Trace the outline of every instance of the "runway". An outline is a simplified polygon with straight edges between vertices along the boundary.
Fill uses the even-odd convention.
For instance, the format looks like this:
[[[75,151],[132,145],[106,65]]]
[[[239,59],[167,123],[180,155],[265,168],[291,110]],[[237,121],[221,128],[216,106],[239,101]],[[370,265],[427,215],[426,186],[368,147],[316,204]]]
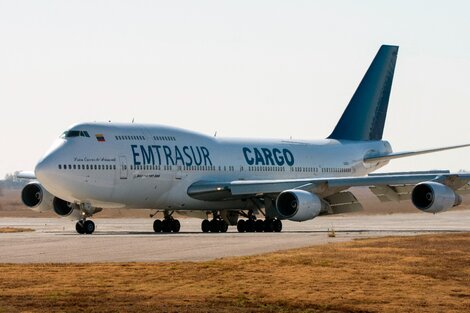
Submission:
[[[343,215],[319,217],[311,221],[299,223],[287,221],[283,221],[283,233],[238,233],[235,227],[230,227],[228,232],[223,234],[201,233],[199,219],[181,219],[181,232],[177,234],[155,234],[152,229],[152,219],[93,219],[97,227],[94,235],[78,235],[75,231],[75,222],[58,218],[0,218],[0,227],[18,227],[33,228],[35,232],[0,234],[0,263],[81,263],[104,262],[153,262],[176,261],[200,261],[235,256],[251,255],[288,249],[346,241],[361,238],[388,236],[407,236],[425,233],[458,232],[470,232],[470,210],[449,212],[436,215],[422,213],[385,215]],[[328,237],[328,229],[335,229],[336,237],[332,238]]]

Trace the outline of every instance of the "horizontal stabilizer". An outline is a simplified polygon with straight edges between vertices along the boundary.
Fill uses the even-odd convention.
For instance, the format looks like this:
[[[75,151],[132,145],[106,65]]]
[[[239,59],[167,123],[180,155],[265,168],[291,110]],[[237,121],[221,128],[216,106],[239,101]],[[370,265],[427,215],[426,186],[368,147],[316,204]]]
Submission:
[[[470,146],[470,144],[466,144],[462,145],[453,146],[438,148],[422,150],[402,152],[398,152],[384,155],[374,155],[368,156],[364,158],[364,162],[369,163],[375,163],[379,162],[388,161],[395,159],[414,156],[431,153],[449,150],[461,148],[468,147]]]
[[[36,179],[36,177],[34,173],[35,172],[26,171],[23,171],[19,172],[16,176],[17,178],[22,179]]]

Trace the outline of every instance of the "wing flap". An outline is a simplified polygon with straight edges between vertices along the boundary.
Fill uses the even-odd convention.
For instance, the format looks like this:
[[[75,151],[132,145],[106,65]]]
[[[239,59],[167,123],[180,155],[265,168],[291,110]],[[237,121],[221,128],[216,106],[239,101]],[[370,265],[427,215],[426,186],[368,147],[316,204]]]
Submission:
[[[356,197],[351,192],[348,191],[336,193],[323,199],[329,204],[328,214],[335,214],[348,213],[362,211],[363,207]]]

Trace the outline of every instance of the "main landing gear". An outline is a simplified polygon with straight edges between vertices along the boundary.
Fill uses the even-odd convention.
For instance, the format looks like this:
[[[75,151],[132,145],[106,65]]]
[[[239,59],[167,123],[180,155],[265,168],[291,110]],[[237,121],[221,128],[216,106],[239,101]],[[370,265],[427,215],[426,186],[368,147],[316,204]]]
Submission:
[[[253,216],[246,220],[240,219],[237,224],[237,229],[239,233],[248,232],[282,232],[282,224],[281,220],[277,219],[267,219],[265,220],[257,219]]]
[[[163,221],[158,219],[154,221],[153,226],[154,231],[157,233],[163,232],[164,233],[171,233],[169,232],[178,233],[180,230],[181,226],[180,222],[172,217],[173,212],[169,214],[166,210],[165,212]]]
[[[95,224],[93,221],[89,220],[81,220],[76,223],[76,229],[77,233],[82,234],[92,234],[95,230]]]
[[[221,215],[214,214],[214,218],[211,220],[206,219],[202,221],[201,226],[201,230],[205,233],[211,232],[214,233],[219,233],[219,232],[223,233],[227,232],[228,228],[228,224],[219,216]]]

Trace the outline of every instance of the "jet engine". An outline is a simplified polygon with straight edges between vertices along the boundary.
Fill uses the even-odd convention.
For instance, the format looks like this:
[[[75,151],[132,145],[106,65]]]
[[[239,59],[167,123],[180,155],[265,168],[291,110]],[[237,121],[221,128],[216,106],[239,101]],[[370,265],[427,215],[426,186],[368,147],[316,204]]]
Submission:
[[[68,202],[59,198],[55,197],[53,200],[53,209],[56,214],[62,217],[69,217],[72,219],[80,219],[81,215],[81,211],[78,205],[73,203]]]
[[[434,182],[425,182],[419,184],[415,186],[412,192],[412,201],[415,206],[422,211],[429,213],[438,213],[443,212],[453,207],[460,205],[462,201],[461,197],[457,194],[449,187],[440,183]]]
[[[35,211],[42,212],[48,211],[52,209],[52,204],[54,196],[42,187],[42,185],[37,182],[31,182],[24,187],[21,193],[21,199],[24,204],[28,207]]]
[[[80,205],[75,203],[71,203],[56,197],[53,200],[53,209],[56,214],[62,217],[68,217],[73,220],[81,219],[85,217],[90,217],[94,214],[102,211],[102,208],[98,208],[87,205]]]
[[[280,218],[283,219],[287,219],[300,222],[303,221],[310,220],[318,216],[322,210],[323,205],[321,199],[317,196],[309,192],[301,190],[287,190],[281,193],[280,193],[276,200],[276,208]]]

